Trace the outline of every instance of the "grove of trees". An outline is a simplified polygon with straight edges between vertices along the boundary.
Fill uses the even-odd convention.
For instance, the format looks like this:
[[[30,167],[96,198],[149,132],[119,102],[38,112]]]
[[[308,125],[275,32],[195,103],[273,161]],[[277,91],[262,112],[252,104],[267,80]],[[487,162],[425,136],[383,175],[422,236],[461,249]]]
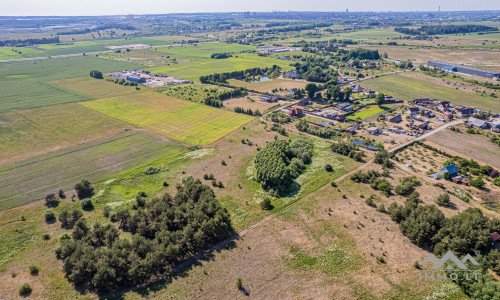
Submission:
[[[69,280],[77,286],[94,289],[99,293],[113,291],[126,286],[140,283],[173,267],[180,261],[205,249],[211,244],[229,237],[233,232],[229,214],[226,209],[220,206],[211,188],[190,177],[184,184],[177,186],[177,193],[174,197],[166,193],[145,203],[145,207],[140,207],[133,213],[127,210],[121,210],[117,214],[120,229],[131,233],[131,238],[120,238],[120,231],[111,224],[103,225],[97,222],[91,227],[84,218],[75,222],[71,238],[62,239],[60,245],[55,251],[58,258],[63,260],[63,270]]]

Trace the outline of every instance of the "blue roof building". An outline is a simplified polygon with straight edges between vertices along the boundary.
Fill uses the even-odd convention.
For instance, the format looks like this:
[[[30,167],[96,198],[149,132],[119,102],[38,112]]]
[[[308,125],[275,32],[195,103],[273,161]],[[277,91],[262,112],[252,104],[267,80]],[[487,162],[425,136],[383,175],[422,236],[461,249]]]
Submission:
[[[450,177],[454,177],[458,174],[458,170],[454,163],[451,165],[445,166],[445,167],[441,169],[438,173],[438,175],[442,176],[445,172],[447,172],[452,176]]]

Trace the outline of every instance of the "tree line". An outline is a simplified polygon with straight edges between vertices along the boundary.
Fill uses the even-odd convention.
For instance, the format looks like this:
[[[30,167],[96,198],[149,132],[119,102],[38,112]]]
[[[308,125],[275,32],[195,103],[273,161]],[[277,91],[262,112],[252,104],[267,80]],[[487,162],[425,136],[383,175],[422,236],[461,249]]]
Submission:
[[[409,35],[429,35],[452,34],[468,33],[479,32],[498,31],[498,28],[489,26],[468,24],[469,25],[453,25],[450,24],[446,25],[425,25],[418,28],[414,29],[403,27],[398,27],[394,28],[395,31],[401,33]]]
[[[100,293],[114,291],[124,287],[141,283],[172,268],[180,261],[194,255],[207,248],[211,244],[229,237],[233,232],[229,214],[218,202],[211,188],[190,177],[184,183],[177,186],[177,193],[174,197],[166,194],[148,201],[140,201],[134,214],[125,209],[116,212],[116,218],[119,223],[119,230],[110,224],[105,225],[98,223],[90,226],[85,219],[78,219],[75,223],[71,236],[63,236],[60,245],[55,251],[58,258],[63,260],[63,270],[68,278],[75,286],[93,289]],[[120,231],[130,232],[131,239],[120,238]]]
[[[330,128],[320,128],[322,127],[315,128],[309,125],[309,124],[305,119],[301,119],[296,125],[297,130],[311,134],[322,138],[329,139],[336,136],[342,136],[342,134],[329,127]]]
[[[260,111],[257,108],[254,112],[253,110],[249,108],[247,109],[240,107],[235,107],[234,110],[234,112],[239,113],[241,113],[253,116],[260,116],[262,115]]]
[[[223,59],[227,58],[232,57],[232,54],[230,53],[212,53],[211,56],[212,59]]]
[[[59,36],[53,36],[55,37],[47,38],[40,38],[20,39],[0,40],[0,46],[15,47],[21,47],[33,45],[38,44],[50,44],[59,43],[60,41]]]

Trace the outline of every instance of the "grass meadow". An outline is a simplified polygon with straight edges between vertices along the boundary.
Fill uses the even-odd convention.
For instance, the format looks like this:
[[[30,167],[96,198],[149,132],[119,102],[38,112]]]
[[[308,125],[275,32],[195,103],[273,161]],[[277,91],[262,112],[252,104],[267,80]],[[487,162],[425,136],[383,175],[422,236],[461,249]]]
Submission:
[[[146,92],[87,102],[82,103],[82,105],[112,117],[144,128],[163,135],[180,142],[190,144],[198,145],[209,144],[230,133],[255,118],[247,115],[230,112],[204,105],[181,100],[156,93],[150,91]]]
[[[235,54],[231,57],[226,59],[211,59],[210,54],[217,52],[238,52],[248,50],[256,50],[257,48],[253,46],[240,45],[234,44],[224,44],[213,43],[209,44],[200,44],[197,46],[170,47],[158,48],[158,55],[169,56],[175,58],[181,62],[158,67],[148,68],[148,71],[166,74],[190,80],[197,81],[201,75],[206,75],[216,73],[228,72],[258,67],[264,68],[274,65],[278,65],[286,70],[291,69],[288,62],[267,57],[261,57],[254,53],[245,53]]]
[[[19,205],[31,200],[42,198],[48,193],[57,192],[61,187],[64,191],[71,189],[73,185],[83,179],[87,179],[93,182],[103,181],[106,175],[143,164],[146,161],[179,154],[185,148],[177,143],[167,142],[149,133],[134,131],[128,131],[72,147],[66,148],[0,167],[0,175],[2,179],[0,187],[0,210]]]
[[[279,79],[260,82],[247,82],[239,80],[231,79],[227,81],[233,86],[241,87],[262,92],[270,92],[274,89],[279,89],[281,88],[285,90],[296,88],[301,90],[309,82],[301,80],[295,80]]]
[[[493,98],[487,95],[481,96],[480,94],[468,92],[434,84],[430,81],[426,81],[401,75],[388,75],[372,79],[365,80],[361,83],[363,87],[370,88],[379,92],[405,100],[411,100],[419,98],[430,98],[451,101],[452,103],[464,105],[473,106],[487,111],[492,109],[492,112],[500,112],[500,100],[497,98]]]
[[[66,88],[51,83],[51,81],[77,77],[88,76],[91,70],[96,69],[106,72],[110,72],[140,66],[125,62],[120,62],[101,59],[93,57],[79,56],[80,57],[63,58],[16,62],[0,63],[0,89],[2,92],[2,97],[0,100],[0,112],[38,107],[93,99],[86,94],[92,92],[85,88],[79,92],[69,90],[70,86]]]

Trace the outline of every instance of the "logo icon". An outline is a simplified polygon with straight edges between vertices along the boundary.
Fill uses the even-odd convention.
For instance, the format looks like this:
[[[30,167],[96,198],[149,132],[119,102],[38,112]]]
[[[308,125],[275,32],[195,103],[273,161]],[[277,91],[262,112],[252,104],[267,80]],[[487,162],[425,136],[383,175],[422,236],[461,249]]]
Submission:
[[[423,261],[419,263],[420,266],[424,266],[433,261],[434,265],[430,269],[426,270],[421,270],[419,277],[421,279],[429,280],[440,279],[444,279],[449,278],[455,280],[459,277],[457,272],[465,272],[465,276],[466,280],[473,280],[470,278],[474,274],[475,281],[480,273],[480,270],[470,270],[466,265],[467,262],[475,266],[479,266],[479,263],[469,254],[465,255],[461,260],[453,253],[449,251],[440,259],[436,258],[433,254],[429,254]],[[450,261],[456,265],[456,268],[451,264],[446,263]]]

